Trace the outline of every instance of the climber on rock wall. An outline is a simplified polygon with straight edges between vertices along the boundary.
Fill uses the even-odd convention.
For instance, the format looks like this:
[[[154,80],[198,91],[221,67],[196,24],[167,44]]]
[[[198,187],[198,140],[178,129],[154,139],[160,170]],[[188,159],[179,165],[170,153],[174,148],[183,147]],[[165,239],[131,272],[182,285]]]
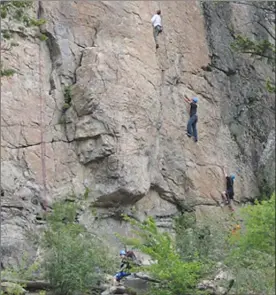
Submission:
[[[226,180],[226,191],[223,191],[221,195],[222,195],[223,200],[226,205],[229,205],[230,210],[234,211],[234,210],[231,204],[234,199],[234,184],[235,176],[232,172],[229,176],[226,172],[224,167],[223,170]]]
[[[190,117],[187,126],[187,136],[190,137],[194,136],[194,141],[196,142],[198,141],[197,126],[198,117],[197,114],[197,105],[198,99],[199,98],[195,97],[192,99],[190,99],[186,97],[184,97],[184,100],[189,103],[190,103]]]
[[[157,39],[158,35],[162,32],[162,28],[161,15],[161,10],[157,10],[156,14],[151,18],[151,22],[153,27],[153,32],[154,38],[156,45],[156,49],[160,47],[159,46]]]

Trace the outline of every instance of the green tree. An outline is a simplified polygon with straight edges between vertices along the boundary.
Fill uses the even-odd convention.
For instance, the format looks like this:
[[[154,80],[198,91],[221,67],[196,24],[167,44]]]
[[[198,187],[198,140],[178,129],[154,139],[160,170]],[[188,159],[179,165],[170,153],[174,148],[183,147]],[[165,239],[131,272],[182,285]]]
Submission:
[[[82,225],[75,221],[79,207],[76,202],[57,202],[53,207],[53,211],[47,218],[47,228],[44,230],[41,245],[44,252],[42,265],[45,272],[45,278],[50,281],[56,294],[67,295],[87,292],[96,286],[102,280],[105,273],[114,273],[115,269],[114,259],[111,257],[110,252],[105,246],[103,242],[98,239],[95,235],[91,233]]]
[[[234,288],[238,294],[240,294],[252,291],[258,294],[275,294],[275,192],[268,201],[265,200],[261,202],[257,201],[256,200],[255,205],[249,205],[239,211],[243,218],[243,227],[239,235],[231,238],[230,242],[232,246],[232,250],[227,261],[229,266],[236,275],[236,283]]]
[[[133,219],[125,216],[125,220],[129,221],[133,227],[133,232],[137,238],[122,238],[120,237],[125,244],[130,245],[146,254],[150,256],[153,262],[151,265],[142,267],[142,269],[150,275],[161,283],[157,284],[152,284],[149,294],[154,295],[167,295],[190,294],[197,294],[196,286],[201,275],[201,263],[197,261],[192,261],[186,262],[182,260],[174,240],[168,232],[160,232],[158,229],[152,217],[148,218],[145,222],[140,223]]]
[[[244,225],[246,230],[236,242],[239,251],[243,253],[249,250],[261,252],[272,255],[275,255],[275,192],[268,201],[265,200],[260,202],[255,200],[255,206],[247,206],[241,209],[241,213],[244,218]]]
[[[235,39],[231,46],[233,50],[243,53],[249,54],[252,56],[256,56],[262,59],[267,61],[272,66],[275,72],[275,59],[276,49],[275,45],[276,39],[275,33],[276,11],[276,2],[274,1],[247,2],[241,1],[236,2],[238,3],[252,6],[259,10],[262,14],[259,18],[257,15],[253,22],[259,26],[267,34],[267,38],[259,40],[255,38],[250,37],[239,34],[232,33]],[[276,92],[275,82],[273,82],[268,78],[266,82],[266,89],[270,92]]]
[[[213,278],[219,265],[234,276],[234,284],[231,283],[231,294],[247,294],[270,295],[275,294],[275,194],[267,201],[256,201],[254,205],[246,205],[238,210],[222,222],[207,219],[200,222],[196,221],[194,214],[185,214],[176,219],[174,238],[168,232],[160,232],[152,218],[148,218],[145,222],[141,223],[128,217],[124,218],[132,225],[135,238],[121,238],[122,242],[133,247],[150,256],[153,264],[138,269],[145,271],[160,282],[159,284],[152,284],[149,293],[153,295],[197,294],[196,286],[199,280]],[[226,281],[218,283],[221,287],[230,288],[230,281]]]
[[[223,262],[230,250],[230,245],[228,241],[228,237],[231,230],[231,223],[225,221],[221,222],[215,221],[209,218],[206,218],[200,221],[202,222],[196,221],[196,216],[192,213],[185,213],[176,219],[175,225],[176,237],[176,242],[177,248],[181,257],[184,261],[197,261],[201,263],[203,272],[205,276],[212,274],[216,269],[218,262]]]

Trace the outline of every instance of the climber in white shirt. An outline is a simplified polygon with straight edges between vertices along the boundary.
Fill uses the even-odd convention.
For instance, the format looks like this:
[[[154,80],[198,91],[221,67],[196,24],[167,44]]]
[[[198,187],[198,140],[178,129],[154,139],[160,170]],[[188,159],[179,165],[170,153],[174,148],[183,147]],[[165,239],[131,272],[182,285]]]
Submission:
[[[152,17],[151,22],[153,26],[153,31],[154,39],[156,44],[156,48],[158,48],[159,47],[157,39],[157,37],[162,31],[161,13],[161,10],[158,10],[154,16]]]

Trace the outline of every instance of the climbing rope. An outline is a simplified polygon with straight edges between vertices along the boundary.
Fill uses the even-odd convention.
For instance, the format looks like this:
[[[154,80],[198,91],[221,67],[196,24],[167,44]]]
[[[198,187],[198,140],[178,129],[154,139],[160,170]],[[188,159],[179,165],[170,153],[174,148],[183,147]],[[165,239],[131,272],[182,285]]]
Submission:
[[[167,60],[168,60],[168,53],[166,43],[165,33],[164,30],[162,30],[163,38],[164,47]],[[161,1],[159,1],[158,6],[159,4],[159,9],[161,12],[162,14],[161,5]],[[164,17],[162,17],[162,28],[164,28]]]
[[[41,159],[42,179],[42,197],[41,204],[44,210],[48,211],[47,210],[46,189],[46,173],[45,152],[45,144],[44,137],[45,125],[44,120],[45,116],[44,111],[45,109],[42,85],[42,71],[41,58],[41,54],[42,42],[40,42],[39,47],[39,88],[40,108],[40,137],[41,145],[40,143],[41,151]],[[38,13],[38,15],[38,20],[40,17]]]

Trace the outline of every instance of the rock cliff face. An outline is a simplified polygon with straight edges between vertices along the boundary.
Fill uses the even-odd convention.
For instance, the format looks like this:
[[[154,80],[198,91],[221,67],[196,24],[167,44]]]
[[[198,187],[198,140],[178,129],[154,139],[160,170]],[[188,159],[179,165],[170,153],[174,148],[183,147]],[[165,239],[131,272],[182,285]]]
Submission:
[[[215,212],[216,201],[220,201],[220,193],[224,188],[223,165],[237,174],[235,189],[237,200],[245,200],[258,196],[264,184],[273,190],[275,160],[274,99],[264,88],[265,78],[274,76],[270,67],[259,60],[232,52],[229,45],[233,42],[233,32],[267,37],[265,30],[250,23],[255,15],[262,13],[249,5],[229,3],[203,3],[196,1],[163,2],[143,1],[90,1],[39,1],[32,12],[48,21],[41,29],[49,39],[44,43],[35,38],[36,29],[26,29],[24,35],[13,22],[12,27],[18,46],[2,54],[3,63],[14,67],[18,72],[10,78],[2,77],[1,155],[2,215],[2,265],[9,263],[28,246],[21,229],[37,225],[39,213],[55,199],[62,198],[71,194],[80,195],[89,187],[88,205],[94,203],[98,208],[98,216],[82,215],[81,221],[106,233],[126,232],[128,227],[118,220],[119,213],[128,211],[140,219],[150,214],[156,217],[161,227],[170,227],[171,217],[180,211],[209,208]],[[184,95],[199,97],[198,123],[199,141],[195,143],[185,135],[188,116],[188,108],[183,99]],[[152,15],[158,7],[162,10],[164,31],[160,37],[160,47],[156,53],[150,21]],[[69,97],[69,108],[65,111],[65,88]],[[3,19],[2,26],[8,25]]]

